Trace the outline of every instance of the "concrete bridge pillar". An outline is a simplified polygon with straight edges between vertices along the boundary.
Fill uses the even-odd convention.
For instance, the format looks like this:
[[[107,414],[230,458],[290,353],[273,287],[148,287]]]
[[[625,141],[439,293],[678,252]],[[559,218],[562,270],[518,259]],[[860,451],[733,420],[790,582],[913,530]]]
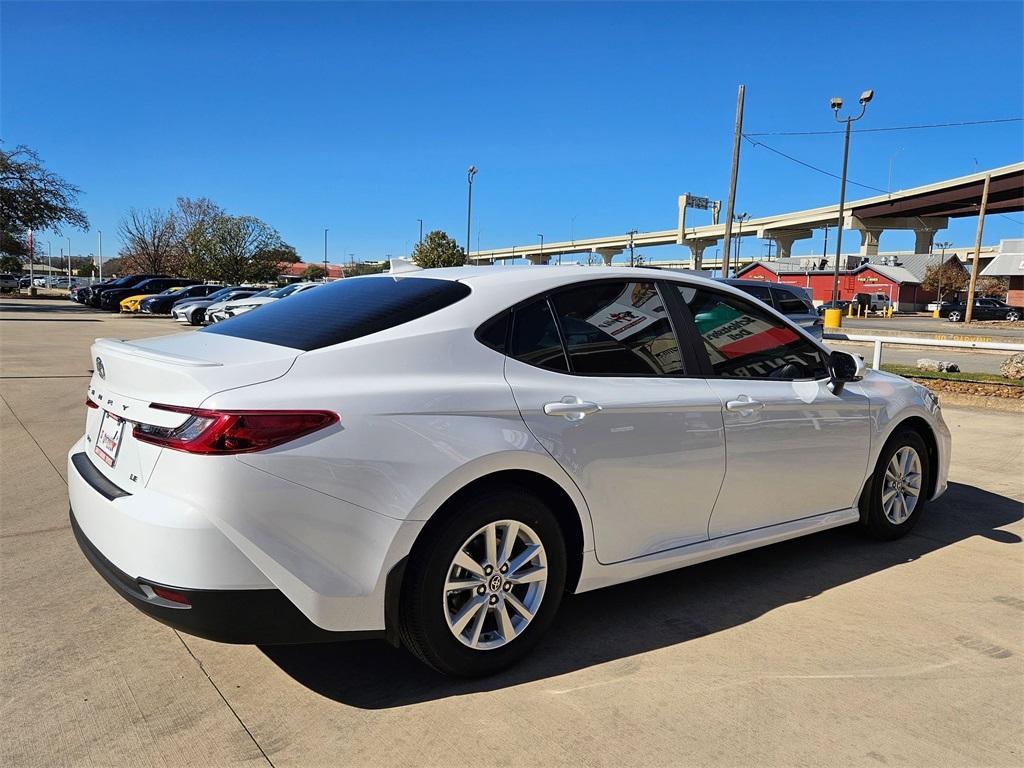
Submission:
[[[615,256],[621,254],[624,250],[613,248],[599,248],[595,250],[601,257],[605,266],[610,266],[614,257]]]
[[[550,256],[549,254],[529,254],[524,257],[529,261],[531,265],[545,265],[549,262]]]
[[[935,235],[935,230],[927,229],[919,229],[915,231],[915,254],[926,254],[931,252]]]
[[[789,258],[792,254],[792,246],[795,241],[801,239],[809,239],[812,235],[812,230],[788,230],[762,231],[758,233],[759,237],[767,237],[774,241],[776,245],[776,253],[778,258]]]
[[[701,239],[687,239],[682,242],[688,247],[691,256],[690,263],[691,270],[702,270],[702,265],[703,253],[705,249],[717,243],[718,239],[706,238]]]
[[[883,229],[862,229],[860,232],[861,239],[860,254],[863,256],[873,256],[878,254],[879,250],[879,242]]]

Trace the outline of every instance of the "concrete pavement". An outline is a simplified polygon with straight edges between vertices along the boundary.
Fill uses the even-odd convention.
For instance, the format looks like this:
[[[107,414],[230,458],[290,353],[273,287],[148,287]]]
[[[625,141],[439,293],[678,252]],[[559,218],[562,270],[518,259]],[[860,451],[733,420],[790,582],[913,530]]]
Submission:
[[[951,488],[909,537],[881,545],[845,528],[567,600],[552,633],[529,660],[501,676],[472,682],[440,679],[403,652],[380,643],[264,648],[220,645],[177,633],[143,616],[114,594],[81,556],[68,526],[63,453],[81,431],[89,342],[97,336],[135,338],[177,330],[168,320],[101,316],[62,302],[0,302],[0,690],[0,764],[7,766],[317,766],[708,765],[742,766],[907,765],[1019,766],[1024,758],[1024,550],[1021,545],[1024,492],[1024,417],[950,408],[945,415],[955,439]],[[793,485],[812,481],[812,456]]]

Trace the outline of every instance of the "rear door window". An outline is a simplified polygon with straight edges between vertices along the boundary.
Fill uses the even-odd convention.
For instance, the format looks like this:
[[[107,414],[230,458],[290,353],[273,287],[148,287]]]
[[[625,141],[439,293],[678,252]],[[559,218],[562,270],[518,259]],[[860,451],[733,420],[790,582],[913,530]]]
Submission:
[[[765,303],[769,306],[773,306],[772,296],[769,287],[765,285],[736,285],[737,288]]]
[[[682,357],[665,307],[654,281],[602,281],[559,292],[552,299],[564,337],[572,372],[581,375],[627,376],[653,376],[683,373]]]
[[[256,312],[245,313],[205,328],[201,331],[242,338],[308,351],[345,342],[409,322],[444,308],[469,295],[471,289],[463,283],[435,278],[372,276],[345,279],[321,286],[317,290],[303,291],[284,301],[276,301],[264,305]]]

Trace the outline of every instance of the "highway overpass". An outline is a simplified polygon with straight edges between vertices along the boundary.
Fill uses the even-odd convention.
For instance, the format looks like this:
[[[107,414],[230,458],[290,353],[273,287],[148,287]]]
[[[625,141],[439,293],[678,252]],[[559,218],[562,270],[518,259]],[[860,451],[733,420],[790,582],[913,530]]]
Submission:
[[[843,227],[860,233],[860,254],[877,255],[880,235],[887,230],[911,230],[915,232],[915,253],[928,253],[936,231],[946,228],[949,219],[977,215],[986,174],[991,174],[988,213],[1001,213],[1024,210],[1024,162],[891,193],[847,202],[845,206]],[[524,244],[495,249],[470,251],[468,262],[479,264],[521,258],[536,264],[547,263],[553,256],[597,253],[606,264],[633,245],[634,249],[666,245],[683,245],[689,248],[691,256],[689,266],[694,269],[704,268],[703,252],[723,239],[725,223],[683,228],[682,209],[676,229],[621,234],[556,242]],[[837,203],[817,208],[750,219],[733,228],[733,237],[751,237],[774,240],[779,257],[789,257],[794,241],[811,237],[813,230],[838,225],[838,207]]]

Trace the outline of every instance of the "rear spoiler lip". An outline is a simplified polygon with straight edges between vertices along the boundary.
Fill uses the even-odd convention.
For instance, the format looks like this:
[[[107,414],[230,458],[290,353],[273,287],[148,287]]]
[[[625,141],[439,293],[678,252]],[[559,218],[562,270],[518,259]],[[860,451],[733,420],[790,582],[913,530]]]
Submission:
[[[187,367],[220,367],[224,363],[154,351],[120,340],[105,338],[97,338],[94,345],[100,350],[104,349],[124,355],[136,357]]]

